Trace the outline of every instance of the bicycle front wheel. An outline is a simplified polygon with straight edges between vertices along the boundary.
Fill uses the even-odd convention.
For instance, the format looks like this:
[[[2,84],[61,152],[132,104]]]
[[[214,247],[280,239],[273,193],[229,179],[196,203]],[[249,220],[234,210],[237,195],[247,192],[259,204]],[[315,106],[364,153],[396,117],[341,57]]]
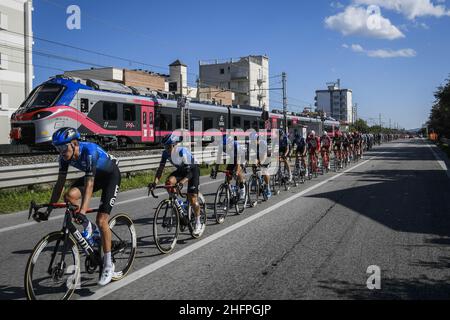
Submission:
[[[115,273],[112,280],[117,281],[125,277],[131,268],[136,255],[137,245],[137,238],[135,228],[132,219],[126,214],[122,213],[113,217],[109,222],[112,235],[112,247],[111,252],[112,260],[115,266]]]
[[[230,206],[230,195],[229,188],[227,184],[222,184],[219,188],[217,192],[215,197],[214,208],[214,213],[216,221],[219,224],[223,224],[228,213]]]
[[[157,208],[154,216],[153,225],[153,235],[155,243],[159,251],[164,254],[168,254],[175,248],[178,236],[179,230],[179,216],[176,209],[173,204],[171,200],[166,200],[161,202]]]
[[[40,240],[33,250],[27,262],[24,281],[26,296],[28,300],[68,300],[80,283],[80,257],[76,242],[71,235],[66,235],[61,231],[57,231],[49,234]]]

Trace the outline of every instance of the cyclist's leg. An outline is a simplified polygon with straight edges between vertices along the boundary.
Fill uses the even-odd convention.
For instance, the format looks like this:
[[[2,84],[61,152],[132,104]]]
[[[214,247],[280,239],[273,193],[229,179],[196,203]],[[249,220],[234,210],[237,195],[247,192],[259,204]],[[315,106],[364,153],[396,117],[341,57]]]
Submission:
[[[198,221],[200,218],[200,206],[198,201],[199,185],[199,178],[200,174],[199,167],[197,166],[193,166],[195,167],[192,167],[189,173],[186,178],[189,180],[188,185],[188,200],[194,210],[195,217],[196,217]]]

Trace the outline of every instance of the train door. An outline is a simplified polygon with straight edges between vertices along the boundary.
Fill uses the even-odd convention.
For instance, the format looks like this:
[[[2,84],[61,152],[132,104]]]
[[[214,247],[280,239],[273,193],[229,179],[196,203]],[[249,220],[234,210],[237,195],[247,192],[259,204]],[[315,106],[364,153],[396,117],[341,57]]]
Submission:
[[[146,106],[142,105],[141,108],[141,116],[142,138],[142,142],[154,142],[155,140],[155,126],[154,113],[155,115],[154,107]]]

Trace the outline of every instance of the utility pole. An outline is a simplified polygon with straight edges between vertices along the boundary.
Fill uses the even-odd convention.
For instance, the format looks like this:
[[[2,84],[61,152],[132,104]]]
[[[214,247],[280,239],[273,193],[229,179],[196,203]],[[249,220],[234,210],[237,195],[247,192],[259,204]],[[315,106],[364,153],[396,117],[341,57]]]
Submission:
[[[382,116],[380,112],[379,117],[379,123],[381,129],[382,127]]]
[[[286,74],[284,71],[282,74],[283,98],[283,117],[284,129],[286,133],[287,131],[287,104],[286,85]]]
[[[181,114],[180,118],[181,124],[181,128],[182,130],[186,129],[184,127],[184,109],[183,102],[184,104],[183,97],[183,76],[181,72],[180,73],[180,95],[179,99],[180,103],[180,110]]]

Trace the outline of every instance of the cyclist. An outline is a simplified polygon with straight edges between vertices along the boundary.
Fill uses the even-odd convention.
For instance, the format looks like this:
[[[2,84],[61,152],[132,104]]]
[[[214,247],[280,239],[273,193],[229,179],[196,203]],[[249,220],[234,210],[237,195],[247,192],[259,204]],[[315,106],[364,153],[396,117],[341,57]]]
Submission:
[[[300,160],[304,168],[307,170],[306,161],[307,150],[306,145],[306,141],[304,137],[296,130],[294,136],[293,143],[296,147],[296,163],[300,162],[298,161]],[[306,171],[306,175],[308,174]]]
[[[168,134],[163,138],[162,143],[164,147],[159,167],[155,177],[154,182],[149,184],[149,189],[153,190],[159,182],[166,164],[168,160],[176,169],[169,177],[166,181],[166,186],[181,186],[188,181],[188,189],[187,194],[188,200],[194,211],[196,220],[195,227],[193,232],[194,236],[199,237],[202,235],[205,229],[205,225],[201,223],[200,210],[200,206],[198,201],[199,185],[200,171],[199,166],[192,154],[186,147],[178,147],[176,146],[181,140],[179,136],[172,134]]]
[[[257,155],[256,164],[254,166],[262,168],[262,176],[264,180],[265,184],[265,189],[264,191],[268,200],[272,195],[270,188],[270,178],[269,171],[270,163],[266,163],[268,156],[268,146],[266,140],[261,140],[259,134],[253,131],[250,135],[250,141],[252,142],[256,142],[256,149],[257,147],[256,154]],[[251,144],[253,147],[253,143]]]
[[[291,182],[293,178],[292,175],[288,160],[287,160],[289,153],[290,155],[291,147],[291,143],[287,135],[283,129],[279,129],[279,138],[280,144],[279,148],[280,152],[280,158],[279,156],[280,161],[280,165],[284,164],[287,169],[289,178],[289,182]]]
[[[313,129],[308,136],[307,141],[306,141],[311,164],[312,164],[312,170],[314,171],[309,173],[312,174],[313,172],[317,172],[317,162],[318,156],[317,158],[318,153],[320,150],[320,140],[316,135],[315,131]]]
[[[117,159],[111,156],[100,147],[94,143],[86,142],[80,142],[80,134],[76,129],[66,127],[58,130],[53,134],[52,139],[53,144],[60,154],[59,161],[59,173],[57,182],[53,190],[50,203],[56,203],[59,199],[63,190],[67,175],[69,165],[85,172],[85,176],[80,178],[74,182],[64,196],[65,201],[70,203],[75,206],[78,206],[79,210],[76,221],[82,225],[84,229],[82,235],[86,240],[92,244],[94,242],[93,238],[98,235],[98,231],[95,225],[92,224],[86,216],[93,193],[102,189],[101,201],[96,220],[97,225],[100,230],[100,234],[102,242],[104,255],[104,262],[103,271],[98,284],[103,286],[109,283],[112,279],[115,267],[112,261],[111,254],[111,231],[108,224],[109,216],[115,203],[119,190],[121,178]],[[51,209],[47,209],[47,214],[50,214]]]
[[[330,169],[330,155],[331,143],[331,139],[328,135],[327,131],[324,131],[322,137],[320,138],[321,148],[321,155],[324,168],[328,168],[329,171]]]
[[[343,162],[342,164],[343,156],[343,136],[341,131],[339,130],[338,129],[335,133],[335,135],[333,138],[333,148],[335,155],[335,156],[340,162],[340,166],[342,170],[343,167]]]
[[[232,154],[233,158],[231,163],[227,165],[226,171],[232,172],[234,174],[226,179],[230,183],[233,176],[235,176],[239,189],[239,195],[240,199],[245,199],[246,195],[245,182],[245,177],[240,159],[243,152],[244,152],[242,147],[239,142],[235,140],[235,137],[231,136],[223,135],[223,152],[226,154],[229,148],[233,148]],[[213,168],[211,174],[211,179],[216,179],[219,166],[217,163]]]

